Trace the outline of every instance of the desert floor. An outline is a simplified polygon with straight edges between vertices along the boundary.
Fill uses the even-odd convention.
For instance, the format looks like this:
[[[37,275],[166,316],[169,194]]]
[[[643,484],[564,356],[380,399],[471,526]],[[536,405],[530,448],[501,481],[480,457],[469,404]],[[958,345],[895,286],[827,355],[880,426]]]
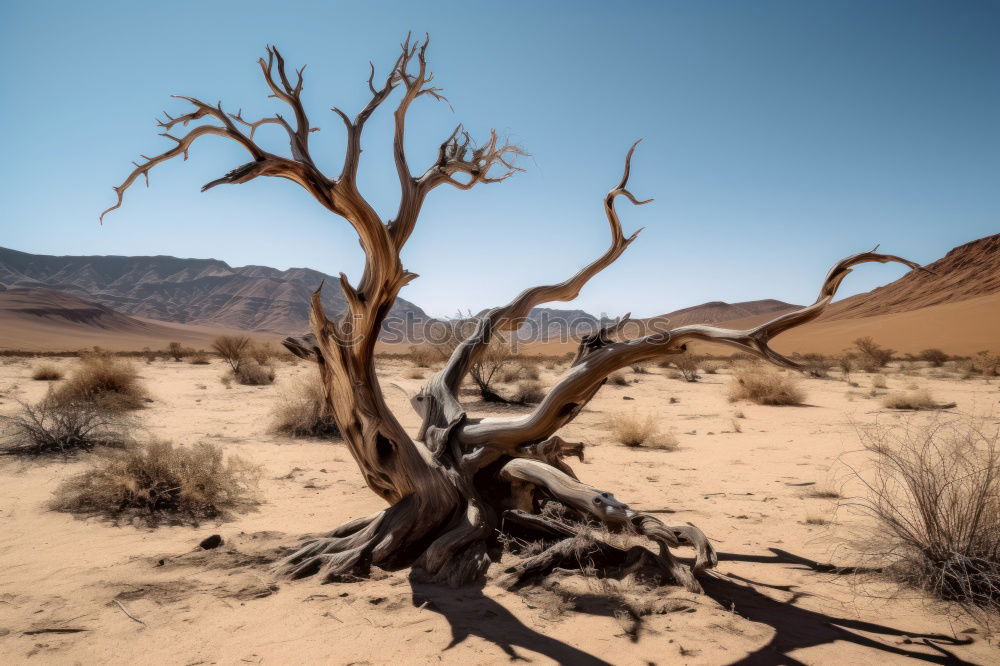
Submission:
[[[705,596],[663,587],[664,613],[645,616],[637,631],[616,614],[604,584],[587,580],[563,591],[536,590],[517,595],[490,582],[481,589],[450,590],[410,582],[406,571],[385,573],[365,582],[325,585],[314,579],[291,582],[270,576],[267,565],[281,548],[381,508],[381,501],[365,487],[349,452],[339,444],[269,435],[269,412],[289,388],[311,371],[305,364],[279,366],[277,383],[266,387],[223,386],[221,362],[198,366],[161,360],[138,366],[154,400],[140,415],[150,435],[183,443],[210,441],[265,467],[259,509],[220,524],[147,528],[47,511],[46,502],[58,482],[85,467],[86,455],[67,461],[0,460],[0,661],[7,663],[87,664],[394,663],[490,663],[521,659],[544,663],[896,663],[912,659],[998,663],[997,645],[953,609],[880,581],[814,571],[814,562],[858,563],[851,541],[868,521],[845,505],[862,490],[850,468],[866,466],[856,426],[878,422],[892,424],[929,415],[886,411],[869,393],[871,376],[855,375],[859,389],[837,379],[803,379],[808,406],[770,407],[728,402],[726,370],[688,384],[652,367],[648,374],[627,373],[630,386],[606,386],[562,436],[587,442],[586,463],[571,462],[581,479],[671,523],[694,522],[712,538],[721,555],[718,575],[704,578]],[[889,390],[920,384],[941,401],[957,402],[956,412],[1000,416],[998,382],[935,376],[925,368],[918,377],[887,373]],[[678,450],[629,449],[613,443],[607,425],[613,413],[655,413],[680,442]],[[48,385],[30,379],[32,358],[0,361],[0,414],[17,410],[17,400],[40,400]],[[417,390],[408,361],[387,359],[379,363],[386,396],[411,433],[419,425],[402,389]],[[227,544],[214,551],[197,551],[198,541],[218,532]],[[528,408],[488,408],[473,402],[471,412],[501,416]],[[808,496],[815,489],[836,489],[844,500]],[[68,371],[77,361],[66,357],[55,362]],[[557,373],[544,369],[542,382],[552,382]]]

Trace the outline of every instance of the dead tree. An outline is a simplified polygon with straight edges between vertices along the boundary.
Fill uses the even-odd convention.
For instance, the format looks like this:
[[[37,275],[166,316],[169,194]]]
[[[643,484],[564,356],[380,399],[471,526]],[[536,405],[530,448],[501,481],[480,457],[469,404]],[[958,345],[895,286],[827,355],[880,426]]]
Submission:
[[[311,125],[302,102],[303,69],[290,79],[280,52],[270,47],[260,65],[271,95],[291,107],[291,117],[276,115],[252,121],[192,97],[183,97],[194,109],[158,123],[175,146],[158,156],[143,159],[116,190],[118,208],[127,189],[156,165],[187,153],[196,139],[211,134],[238,142],[250,155],[250,160],[201,188],[245,183],[263,175],[294,180],[331,212],[347,220],[357,232],[367,262],[357,285],[339,275],[348,310],[331,322],[323,310],[318,289],[311,302],[311,335],[284,343],[291,351],[318,364],[329,409],[368,486],[388,504],[387,508],[338,527],[279,562],[279,570],[295,578],[320,573],[328,580],[365,576],[371,566],[393,569],[409,566],[430,579],[457,585],[482,578],[496,552],[499,533],[516,530],[553,542],[548,549],[511,570],[517,577],[582,560],[573,529],[538,515],[541,501],[556,501],[579,518],[644,535],[659,546],[658,554],[642,548],[627,551],[597,543],[588,547],[587,560],[607,571],[623,571],[642,565],[661,571],[663,581],[700,589],[695,574],[716,564],[716,553],[702,532],[692,525],[668,526],[578,479],[562,457],[574,449],[555,434],[578,415],[614,370],[683,351],[692,340],[722,343],[789,369],[801,366],[767,346],[773,336],[819,317],[852,267],[865,262],[899,262],[916,269],[918,265],[895,256],[864,252],[839,261],[828,273],[815,303],[745,331],[695,325],[628,340],[614,341],[619,327],[613,325],[583,339],[571,367],[528,415],[484,423],[468,417],[458,397],[460,384],[499,332],[515,329],[534,307],[550,301],[571,301],[591,278],[617,260],[639,234],[624,235],[615,205],[619,197],[643,205],[627,188],[634,144],[626,154],[624,174],[602,202],[610,229],[610,245],[602,255],[561,283],[529,288],[506,305],[489,310],[411,402],[423,421],[415,437],[406,432],[387,406],[375,372],[374,349],[383,321],[401,288],[418,276],[403,268],[399,254],[410,236],[428,193],[443,184],[466,190],[480,184],[500,182],[520,170],[514,163],[521,150],[500,140],[495,131],[478,147],[460,125],[443,141],[431,166],[414,176],[404,149],[405,123],[410,105],[420,97],[442,98],[425,64],[426,43],[407,39],[385,80],[376,84],[374,65],[368,78],[371,101],[353,118],[334,107],[347,131],[346,155],[340,174],[332,179],[319,170],[310,152]],[[385,223],[357,188],[362,132],[370,116],[397,90],[401,93],[394,112],[393,152],[402,195],[395,217]],[[275,125],[288,134],[291,155],[283,157],[263,150],[253,139],[262,125]],[[696,553],[691,567],[676,560],[670,548],[691,547]],[[209,121],[179,135],[170,133],[195,121]]]

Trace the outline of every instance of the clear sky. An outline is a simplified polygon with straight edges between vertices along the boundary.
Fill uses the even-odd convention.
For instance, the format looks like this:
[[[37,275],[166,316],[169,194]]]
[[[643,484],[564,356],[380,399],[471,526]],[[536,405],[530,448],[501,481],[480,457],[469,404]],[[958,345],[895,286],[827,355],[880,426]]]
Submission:
[[[187,160],[155,168],[149,190],[136,185],[121,208],[97,223],[133,160],[168,148],[152,121],[162,111],[187,111],[171,94],[187,94],[256,116],[273,114],[282,104],[267,98],[256,61],[268,43],[279,45],[291,66],[308,63],[304,96],[314,125],[313,154],[330,175],[340,171],[344,133],[330,106],[355,112],[366,102],[369,59],[383,76],[407,31],[431,33],[430,64],[454,107],[421,99],[412,110],[407,148],[414,171],[433,161],[436,147],[459,120],[480,137],[494,126],[529,151],[524,175],[466,192],[443,187],[433,192],[404,255],[405,268],[422,275],[401,294],[437,316],[500,304],[528,285],[563,279],[604,250],[608,239],[600,198],[617,180],[630,141],[645,137],[634,159],[633,192],[657,201],[641,208],[621,205],[625,230],[647,228],[621,259],[586,288],[574,305],[596,313],[652,315],[710,300],[736,301],[767,298],[810,303],[828,266],[845,255],[873,247],[929,263],[953,246],[1000,231],[1000,3],[972,1],[599,2],[338,2],[138,2],[5,0],[0,6],[0,46],[5,64],[0,88],[4,158],[0,164],[0,245],[38,254],[162,254],[223,259],[233,265],[303,266],[356,277],[363,262],[348,223],[329,214],[291,182],[268,178],[199,193],[200,186],[247,160],[238,145],[211,137],[199,140]],[[367,128],[361,183],[363,191],[387,217],[394,211],[399,189],[390,154],[391,107],[383,107]],[[902,274],[896,266],[866,266],[848,280],[845,293],[867,290]],[[266,146],[286,150],[288,145],[271,126]]]

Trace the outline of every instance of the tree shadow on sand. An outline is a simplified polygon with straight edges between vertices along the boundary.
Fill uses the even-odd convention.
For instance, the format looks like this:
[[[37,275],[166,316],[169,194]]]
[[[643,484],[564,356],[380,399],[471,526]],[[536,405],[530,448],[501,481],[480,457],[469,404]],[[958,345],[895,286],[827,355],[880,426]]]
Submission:
[[[482,588],[471,586],[455,589],[417,582],[411,578],[413,604],[441,614],[451,625],[452,638],[445,650],[451,649],[472,635],[494,644],[506,653],[511,661],[532,661],[529,657],[519,654],[515,648],[521,648],[541,654],[557,663],[592,666],[607,666],[608,662],[550,636],[545,635],[525,625],[507,609],[484,594]]]
[[[795,585],[770,585],[734,575],[725,576],[711,574],[700,579],[707,596],[746,619],[771,626],[775,633],[768,643],[732,663],[742,665],[775,664],[802,664],[790,655],[793,651],[843,641],[872,649],[871,661],[877,660],[881,654],[902,656],[926,662],[942,664],[970,664],[946,648],[972,644],[972,638],[960,639],[940,634],[923,634],[856,619],[833,616],[799,607],[796,602],[809,594],[795,589]],[[421,582],[411,576],[412,604],[441,614],[451,625],[452,638],[445,651],[465,641],[469,636],[476,636],[497,646],[513,661],[530,661],[529,656],[520,654],[516,648],[532,651],[562,664],[605,665],[607,661],[527,626],[503,606],[487,596],[479,586],[454,589]],[[836,567],[772,548],[771,555],[747,555],[735,553],[719,553],[719,561],[735,561],[790,565],[795,568],[834,574],[846,574],[870,571],[851,567]],[[790,593],[793,597],[787,602],[778,601],[756,590],[753,585]],[[576,605],[578,612],[606,615],[607,604]],[[863,634],[874,634],[897,640],[895,645]]]
[[[796,594],[793,586],[767,585],[737,576],[711,576],[700,579],[706,594],[726,608],[730,608],[746,619],[771,626],[775,633],[769,643],[733,663],[742,665],[771,664],[802,664],[788,654],[796,650],[842,641],[874,649],[872,660],[878,659],[878,652],[939,664],[970,664],[945,648],[971,644],[972,638],[959,639],[939,634],[914,633],[875,623],[849,618],[836,617],[798,607],[795,602],[805,594]],[[836,566],[807,559],[779,549],[771,548],[772,555],[746,555],[731,553],[719,553],[719,560],[795,565],[795,568],[835,574],[861,573],[875,570]],[[791,601],[781,602],[757,591],[751,584],[793,593]],[[863,632],[898,638],[903,645],[922,645],[930,650],[924,651],[894,645],[854,632]],[[750,584],[736,583],[734,578]]]

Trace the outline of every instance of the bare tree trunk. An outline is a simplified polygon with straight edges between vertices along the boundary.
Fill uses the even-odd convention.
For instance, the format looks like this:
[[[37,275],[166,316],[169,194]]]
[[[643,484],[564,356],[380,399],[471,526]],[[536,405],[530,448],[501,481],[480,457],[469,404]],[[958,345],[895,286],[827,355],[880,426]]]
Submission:
[[[341,274],[339,282],[349,308],[335,322],[326,318],[318,289],[312,299],[310,336],[284,341],[289,350],[318,364],[329,409],[368,486],[389,505],[381,512],[354,520],[309,543],[279,563],[278,569],[296,578],[321,572],[327,580],[365,576],[372,565],[390,569],[410,566],[431,579],[457,585],[482,578],[498,548],[498,534],[513,526],[555,543],[511,572],[519,581],[565,564],[575,529],[537,515],[542,502],[557,502],[578,519],[642,535],[658,546],[659,554],[641,548],[625,551],[597,543],[590,551],[595,560],[622,573],[640,566],[659,570],[664,580],[699,590],[696,574],[717,564],[714,549],[697,526],[668,526],[578,479],[563,457],[582,454],[582,444],[569,444],[555,434],[584,408],[614,370],[653,358],[683,352],[691,339],[724,343],[784,367],[800,369],[797,363],[769,348],[770,337],[818,317],[852,266],[862,263],[895,261],[918,268],[902,258],[868,252],[842,260],[830,271],[814,304],[745,331],[693,325],[622,342],[612,341],[628,317],[582,340],[572,366],[532,412],[524,417],[480,423],[468,417],[458,398],[459,386],[499,332],[517,330],[532,308],[550,301],[572,301],[591,278],[614,262],[639,235],[624,236],[614,202],[620,196],[642,205],[627,188],[634,145],[627,153],[623,177],[603,200],[612,238],[607,251],[564,282],[528,289],[506,306],[493,309],[480,318],[473,333],[456,347],[444,368],[433,376],[411,402],[423,420],[415,439],[409,436],[386,405],[374,368],[374,348],[384,320],[402,287],[418,276],[403,269],[399,254],[412,232],[427,193],[443,183],[465,190],[478,184],[499,182],[520,170],[512,162],[522,151],[499,140],[495,132],[478,148],[460,126],[441,144],[436,161],[418,177],[412,175],[404,150],[405,120],[410,104],[421,95],[442,99],[425,64],[426,42],[407,41],[382,87],[376,89],[374,67],[368,81],[372,99],[353,119],[336,109],[348,132],[345,160],[340,176],[331,180],[316,167],[308,147],[312,128],[301,102],[302,68],[292,85],[279,52],[271,47],[260,65],[271,95],[292,107],[294,126],[279,115],[252,122],[190,97],[194,111],[158,123],[166,131],[206,118],[217,122],[196,127],[175,140],[177,146],[138,165],[116,190],[118,209],[129,186],[159,163],[186,154],[195,139],[210,134],[234,140],[249,152],[252,160],[204,186],[245,183],[259,176],[282,177],[298,183],[328,210],[346,219],[357,232],[367,262],[357,286]],[[395,111],[393,152],[402,191],[396,218],[384,223],[356,187],[362,132],[367,119],[399,87],[403,95]],[[290,158],[267,153],[253,141],[256,130],[273,123],[289,135]],[[693,568],[678,561],[669,549],[684,546],[695,550]]]

